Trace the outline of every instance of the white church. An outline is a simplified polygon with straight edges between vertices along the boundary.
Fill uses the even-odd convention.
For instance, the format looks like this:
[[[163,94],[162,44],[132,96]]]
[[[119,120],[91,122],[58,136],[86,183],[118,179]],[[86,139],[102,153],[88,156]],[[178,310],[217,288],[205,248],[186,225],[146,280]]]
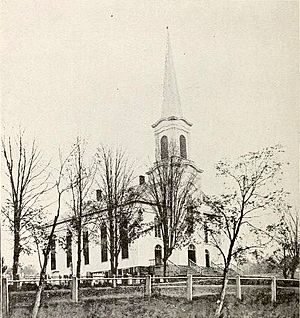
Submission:
[[[191,148],[191,130],[192,124],[183,114],[178,90],[169,37],[168,34],[166,52],[162,107],[161,116],[152,126],[155,140],[155,156],[161,160],[167,157],[170,145],[175,145],[179,156],[185,160],[190,169],[194,170],[197,175],[197,185],[201,194],[200,181],[202,172],[190,158]],[[135,276],[151,274],[157,276],[162,275],[163,271],[162,259],[163,253],[163,244],[161,234],[158,228],[154,227],[151,231],[132,242],[119,254],[118,276],[130,275]],[[213,271],[215,264],[219,262],[218,253],[208,243],[208,233],[201,229],[205,233],[198,233],[196,228],[195,235],[202,237],[202,241],[187,243],[184,247],[174,250],[168,261],[167,275],[205,274]],[[58,235],[65,235],[66,243],[71,248],[64,249],[55,241],[51,252],[46,273],[53,277],[66,277],[76,273],[77,252],[75,244],[67,231],[69,219],[62,220],[57,228]],[[106,238],[100,233],[101,242],[96,243],[89,239],[88,227],[83,233],[83,246],[81,268],[81,276],[96,276],[103,275],[110,276],[110,266],[109,255],[105,242]],[[155,213],[152,207],[146,203],[139,202],[143,215],[143,219],[147,222],[153,222],[155,218]],[[147,181],[145,176],[140,176],[140,185]]]

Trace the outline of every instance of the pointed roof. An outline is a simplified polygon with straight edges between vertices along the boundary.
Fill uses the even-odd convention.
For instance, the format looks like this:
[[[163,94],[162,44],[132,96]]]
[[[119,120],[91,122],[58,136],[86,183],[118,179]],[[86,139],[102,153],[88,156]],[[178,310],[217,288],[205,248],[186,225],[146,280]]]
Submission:
[[[168,28],[167,26],[167,43],[165,63],[165,70],[163,88],[163,96],[162,109],[161,118],[166,118],[172,116],[181,118],[183,116],[181,106],[180,98],[178,90],[175,70],[170,42],[170,38]]]

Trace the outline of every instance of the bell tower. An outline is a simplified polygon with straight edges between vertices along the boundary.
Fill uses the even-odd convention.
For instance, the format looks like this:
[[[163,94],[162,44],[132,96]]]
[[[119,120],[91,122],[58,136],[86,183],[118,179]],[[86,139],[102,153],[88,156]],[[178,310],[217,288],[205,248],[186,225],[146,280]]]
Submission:
[[[164,76],[163,89],[163,96],[161,116],[159,120],[151,126],[154,130],[155,142],[155,157],[156,161],[164,160],[171,155],[176,155],[188,160],[190,160],[190,153],[191,149],[190,144],[190,129],[193,124],[184,118],[181,106],[180,97],[178,90],[175,70],[172,53],[169,32],[167,26],[167,39]]]

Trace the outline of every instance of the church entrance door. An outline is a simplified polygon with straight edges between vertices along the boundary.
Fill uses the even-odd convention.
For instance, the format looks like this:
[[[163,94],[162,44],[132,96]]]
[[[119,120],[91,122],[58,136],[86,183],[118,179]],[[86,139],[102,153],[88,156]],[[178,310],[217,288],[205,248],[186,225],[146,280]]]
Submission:
[[[160,245],[156,245],[155,248],[155,265],[162,265],[162,247]]]

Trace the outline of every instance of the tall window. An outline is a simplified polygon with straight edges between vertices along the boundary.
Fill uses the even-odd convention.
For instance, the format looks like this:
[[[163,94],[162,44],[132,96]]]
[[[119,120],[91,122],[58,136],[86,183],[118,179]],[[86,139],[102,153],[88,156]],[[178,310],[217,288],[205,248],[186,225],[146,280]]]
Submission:
[[[155,265],[161,265],[162,263],[162,247],[160,245],[156,245],[155,248]]]
[[[187,230],[188,234],[192,234],[194,231],[194,212],[192,207],[188,207],[187,210],[187,215],[186,219],[187,225]]]
[[[128,240],[128,221],[125,219],[121,222],[120,227],[120,235],[121,251],[122,259],[125,259],[129,257]]]
[[[54,236],[51,242],[51,249],[50,256],[51,270],[55,270],[56,268],[56,240]]]
[[[167,136],[163,136],[161,139],[161,159],[164,160],[162,159],[167,159],[169,157],[168,148],[168,140]]]
[[[155,219],[154,230],[155,237],[159,237],[160,239],[161,235],[161,225],[158,221],[156,217]]]
[[[188,248],[188,257],[189,265],[193,265],[192,266],[196,264],[196,250],[194,245],[192,244],[190,244]]]
[[[85,265],[89,264],[89,241],[88,232],[89,231],[85,230],[83,232],[83,247],[84,263]]]
[[[204,226],[204,231],[205,243],[208,243],[208,227],[206,223]]]
[[[107,235],[107,231],[105,223],[104,222],[101,226],[101,260],[102,262],[106,262],[108,259],[108,248]]]
[[[206,248],[205,251],[205,261],[206,267],[210,267],[210,255],[208,250]]]
[[[181,135],[180,136],[180,156],[185,159],[187,159],[187,153],[186,144],[186,140],[185,136]]]
[[[72,234],[69,230],[66,236],[66,255],[67,267],[71,267],[70,266],[72,262]]]

